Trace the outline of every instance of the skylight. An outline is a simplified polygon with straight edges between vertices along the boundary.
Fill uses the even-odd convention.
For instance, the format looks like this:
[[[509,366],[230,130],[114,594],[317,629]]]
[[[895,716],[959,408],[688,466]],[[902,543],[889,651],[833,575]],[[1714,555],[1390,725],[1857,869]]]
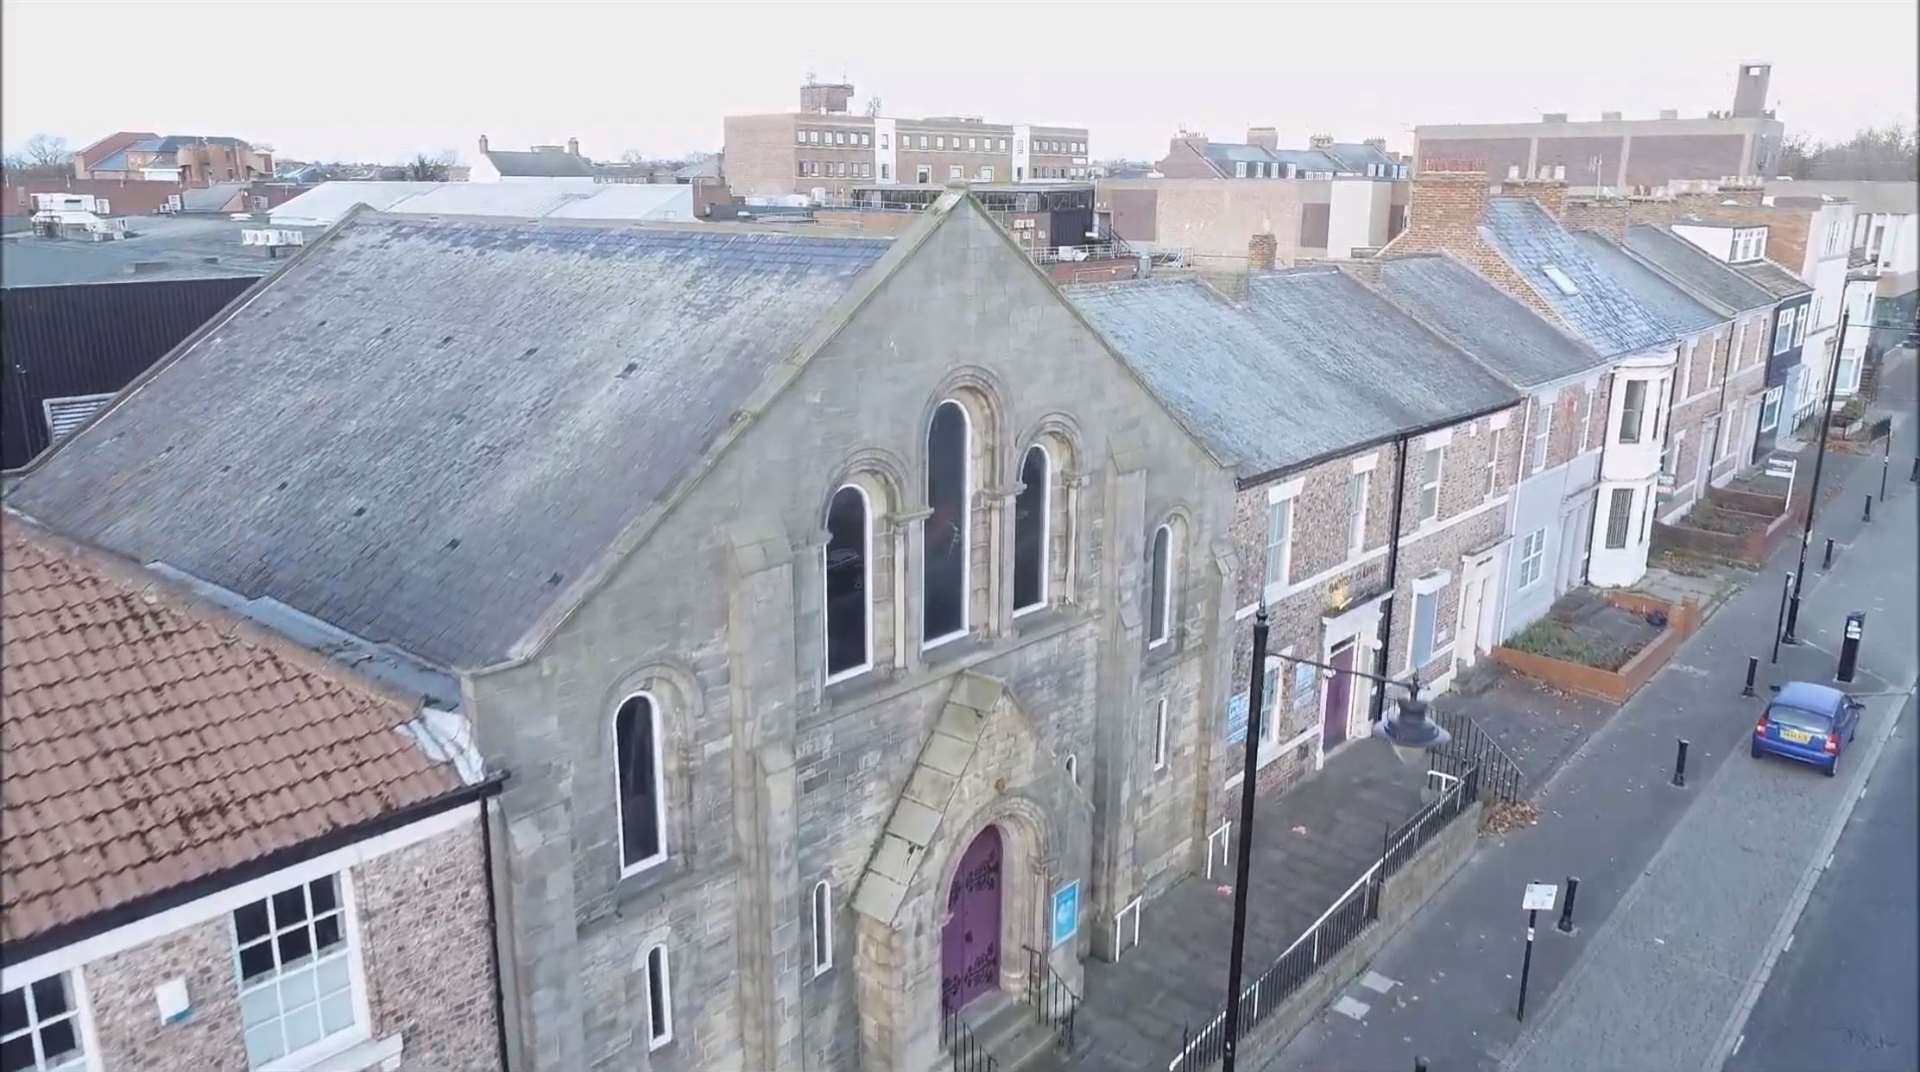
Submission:
[[[1565,272],[1555,265],[1542,265],[1542,271],[1562,294],[1573,297],[1579,293],[1579,288],[1575,283]]]

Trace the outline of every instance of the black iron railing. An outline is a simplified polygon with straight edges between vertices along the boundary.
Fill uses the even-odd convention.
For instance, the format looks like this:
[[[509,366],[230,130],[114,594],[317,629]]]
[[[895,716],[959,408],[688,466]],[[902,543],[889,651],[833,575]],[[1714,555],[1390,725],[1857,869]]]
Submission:
[[[996,1072],[997,1064],[991,1053],[978,1041],[967,1024],[960,1016],[958,1009],[943,1008],[940,1039],[941,1048],[950,1055],[952,1072]]]
[[[1396,829],[1386,830],[1382,854],[1242,995],[1238,1018],[1239,1036],[1243,1039],[1265,1018],[1302,987],[1307,980],[1378,917],[1383,884],[1453,819],[1479,798],[1480,780],[1476,768],[1466,767],[1460,775],[1444,774],[1436,780],[1446,783],[1439,796]],[[1168,1064],[1169,1072],[1201,1072],[1222,1060],[1226,1041],[1224,1010],[1198,1031],[1183,1026],[1182,1047]]]
[[[1053,970],[1047,955],[1030,947],[1024,947],[1028,956],[1028,970],[1025,986],[1025,1001],[1041,1022],[1054,1032],[1058,1048],[1070,1053],[1074,1046],[1077,1011],[1081,1000],[1066,981]]]
[[[1429,783],[1440,781],[1435,775],[1458,778],[1471,768],[1479,773],[1479,788],[1493,799],[1506,802],[1518,801],[1526,790],[1523,773],[1518,764],[1500,744],[1466,713],[1435,708],[1429,710],[1429,717],[1451,735],[1451,740],[1440,749],[1429,752]]]

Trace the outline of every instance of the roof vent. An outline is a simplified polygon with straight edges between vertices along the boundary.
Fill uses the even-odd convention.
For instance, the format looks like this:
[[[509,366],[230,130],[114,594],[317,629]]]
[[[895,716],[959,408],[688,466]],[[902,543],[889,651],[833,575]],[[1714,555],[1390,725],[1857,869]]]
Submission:
[[[1542,266],[1542,271],[1562,294],[1568,296],[1575,296],[1579,294],[1579,288],[1569,276],[1557,266],[1549,264]]]

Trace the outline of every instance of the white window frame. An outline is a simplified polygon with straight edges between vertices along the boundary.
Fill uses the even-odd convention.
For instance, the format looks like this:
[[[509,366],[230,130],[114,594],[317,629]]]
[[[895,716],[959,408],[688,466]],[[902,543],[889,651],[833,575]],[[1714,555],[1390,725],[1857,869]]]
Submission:
[[[644,982],[647,988],[648,1051],[656,1051],[673,1042],[673,998],[671,984],[670,956],[665,942],[659,942],[647,948],[643,955]],[[662,1024],[655,1024],[652,1014],[652,990],[655,985],[656,955],[657,952],[658,986],[661,996]]]
[[[1168,699],[1162,698],[1156,702],[1152,767],[1153,771],[1157,772],[1165,770],[1168,764],[1168,750],[1167,746],[1169,711]]]
[[[1065,757],[1063,765],[1070,782],[1077,786],[1078,784],[1077,771],[1077,755],[1074,753],[1068,753]]]
[[[1042,443],[1033,443],[1021,455],[1023,471],[1025,460],[1036,450],[1040,451],[1043,461],[1043,477],[1040,500],[1039,584],[1037,601],[1027,605],[1015,607],[1013,613],[1016,617],[1039,610],[1048,605],[1051,567],[1051,524],[1053,469],[1051,453]]]
[[[1529,447],[1529,454],[1532,464],[1532,471],[1537,474],[1546,468],[1550,450],[1550,437],[1555,406],[1551,401],[1536,399],[1535,407],[1538,418],[1533,434],[1533,440]]]
[[[1347,550],[1349,559],[1364,552],[1366,530],[1370,502],[1372,469],[1355,470],[1350,474],[1348,487],[1349,507],[1347,522]],[[1357,505],[1355,499],[1356,486],[1358,490]]]
[[[1688,341],[1681,359],[1677,382],[1682,400],[1691,397],[1692,385],[1692,365],[1697,356],[1700,338],[1696,336]],[[1711,347],[1708,376],[1711,377]]]
[[[616,817],[616,853],[621,865],[620,876],[625,878],[659,866],[669,858],[666,817],[667,797],[663,765],[664,712],[656,696],[648,690],[635,690],[626,694],[613,707],[610,730]],[[650,737],[652,748],[652,765],[657,802],[655,816],[658,850],[654,855],[630,864],[626,861],[624,830],[627,821],[624,796],[620,782],[620,759],[618,741],[618,713],[634,698],[645,698],[652,723]]]
[[[0,1040],[9,1041],[24,1037],[30,1038],[34,1054],[34,1062],[29,1068],[31,1072],[100,1072],[99,1047],[91,1016],[90,1004],[82,969],[76,966],[66,970],[47,973],[17,988],[22,991],[22,999],[27,1008],[26,1026]],[[49,1019],[41,1019],[33,1006],[32,987],[48,979],[66,976],[66,990],[72,1006],[68,1011]],[[48,1064],[40,1043],[40,1029],[63,1021],[71,1021],[77,1046],[76,1056],[57,1064]]]
[[[347,1028],[322,1037],[309,1045],[274,1058],[261,1068],[302,1068],[366,1041],[371,1037],[371,1019],[358,930],[357,898],[350,867],[343,867],[330,875],[335,879],[340,900],[339,915],[348,979],[349,996],[353,1011],[353,1023]],[[237,905],[225,914],[235,989],[236,1016],[240,1016],[238,1003],[247,993],[276,985],[283,974],[281,969],[249,986],[242,977],[239,936],[234,916],[242,908],[255,903],[268,902],[291,887],[304,890],[312,882],[328,875],[319,875],[266,893],[261,897]],[[267,940],[270,944],[284,928],[275,928]],[[312,926],[312,914],[310,910],[305,926]],[[241,1038],[244,1053],[244,1030],[242,1026]],[[285,1011],[283,1007],[279,1016],[284,1021]],[[254,1067],[249,1056],[248,1068]]]
[[[1280,660],[1276,660],[1262,669],[1262,712],[1275,716],[1263,718],[1258,745],[1260,751],[1269,761],[1272,757],[1270,750],[1279,742],[1279,719],[1276,714],[1282,707],[1280,691],[1284,680],[1277,665]],[[1280,656],[1292,656],[1295,650],[1291,645],[1280,651]],[[1249,719],[1253,713],[1249,705]]]
[[[1159,536],[1164,533],[1166,537],[1166,563],[1161,572],[1160,596],[1161,610],[1158,620],[1149,622],[1149,650],[1169,643],[1171,636],[1173,574],[1172,547],[1173,530],[1170,524],[1163,523],[1156,527],[1154,537],[1149,547],[1149,581],[1151,586],[1153,582],[1153,561],[1158,555]],[[1150,613],[1152,593],[1150,591],[1149,608]]]
[[[832,508],[832,500],[838,498],[840,492],[851,489],[859,493],[863,511],[862,581],[861,590],[864,595],[864,646],[863,657],[859,664],[837,673],[830,673],[824,681],[829,685],[870,671],[873,667],[873,583],[872,564],[873,542],[873,514],[871,498],[864,487],[857,483],[850,482],[837,487],[829,500],[829,514]],[[822,613],[823,654],[830,653],[829,626],[829,614]],[[827,548],[822,546],[822,567],[823,595],[827,594]]]
[[[1793,345],[1803,345],[1809,322],[1814,319],[1820,311],[1821,300],[1820,295],[1815,295],[1813,306],[1803,307],[1794,330]]]
[[[1761,432],[1775,431],[1778,427],[1780,412],[1783,406],[1783,389],[1776,388],[1763,393],[1759,426]]]
[[[1800,306],[1785,311],[1777,317],[1773,351],[1776,356],[1784,353],[1792,347],[1793,343],[1794,322]]]
[[[1646,403],[1651,390],[1650,382],[1642,378],[1628,378],[1620,381],[1621,416],[1615,435],[1615,441],[1622,444],[1638,444],[1644,442],[1646,435]],[[1635,384],[1640,385],[1641,396],[1639,406],[1631,410],[1633,418],[1630,439],[1628,433],[1629,399]]]
[[[964,165],[956,164],[949,164],[948,180],[963,180],[965,177],[965,170]]]
[[[1544,557],[1546,528],[1540,527],[1522,537],[1520,560],[1519,588],[1524,590],[1538,583],[1544,575]]]
[[[956,398],[946,398],[934,407],[934,414],[950,402],[961,414],[964,437],[962,443],[962,477],[960,531],[962,536],[962,560],[961,611],[959,628],[938,638],[923,638],[922,650],[929,650],[969,635],[972,626],[971,615],[972,488],[974,476],[972,466],[972,415],[965,404]],[[926,596],[926,580],[924,576],[921,581],[921,596],[924,604]],[[932,421],[930,417],[923,435],[930,435]]]
[[[1489,501],[1498,493],[1499,487],[1500,444],[1502,429],[1494,428],[1489,432],[1488,443],[1489,454],[1486,466],[1486,486],[1483,498]]]
[[[1409,606],[1408,631],[1409,641],[1403,673],[1412,673],[1416,668],[1414,657],[1415,640],[1417,636],[1418,608],[1420,598],[1430,598],[1434,600],[1434,627],[1426,662],[1431,662],[1434,657],[1447,650],[1447,646],[1441,644],[1441,633],[1438,615],[1440,594],[1451,582],[1451,572],[1443,570],[1426,577],[1416,579],[1412,585],[1412,599]]]
[[[1320,671],[1308,663],[1297,662],[1292,664],[1293,671],[1290,684],[1292,692],[1289,706],[1297,711],[1318,700],[1318,691],[1316,687]]]
[[[813,925],[813,965],[812,976],[816,978],[833,968],[832,921],[832,889],[829,880],[823,879],[815,884],[811,893],[809,907]]]
[[[1424,446],[1421,481],[1419,490],[1420,524],[1437,523],[1441,513],[1441,494],[1444,478],[1447,446]],[[1433,492],[1433,507],[1430,513],[1426,505],[1426,497],[1429,490]],[[1433,463],[1429,472],[1428,461]]]
[[[1269,499],[1265,543],[1264,584],[1267,589],[1284,589],[1290,581],[1294,498],[1290,495]]]

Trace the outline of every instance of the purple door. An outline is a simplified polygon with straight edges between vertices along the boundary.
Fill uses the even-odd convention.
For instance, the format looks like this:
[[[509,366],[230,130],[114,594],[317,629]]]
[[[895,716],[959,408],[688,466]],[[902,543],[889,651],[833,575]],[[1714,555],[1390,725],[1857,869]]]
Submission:
[[[1329,664],[1339,670],[1327,684],[1325,713],[1322,742],[1323,750],[1328,750],[1346,741],[1350,698],[1353,676],[1350,672],[1354,661],[1354,646],[1347,644],[1332,655]]]
[[[979,834],[964,853],[954,875],[947,902],[947,918],[942,931],[942,1011],[956,1010],[997,986],[1000,957],[1001,876],[1002,840],[997,827],[988,826]]]

